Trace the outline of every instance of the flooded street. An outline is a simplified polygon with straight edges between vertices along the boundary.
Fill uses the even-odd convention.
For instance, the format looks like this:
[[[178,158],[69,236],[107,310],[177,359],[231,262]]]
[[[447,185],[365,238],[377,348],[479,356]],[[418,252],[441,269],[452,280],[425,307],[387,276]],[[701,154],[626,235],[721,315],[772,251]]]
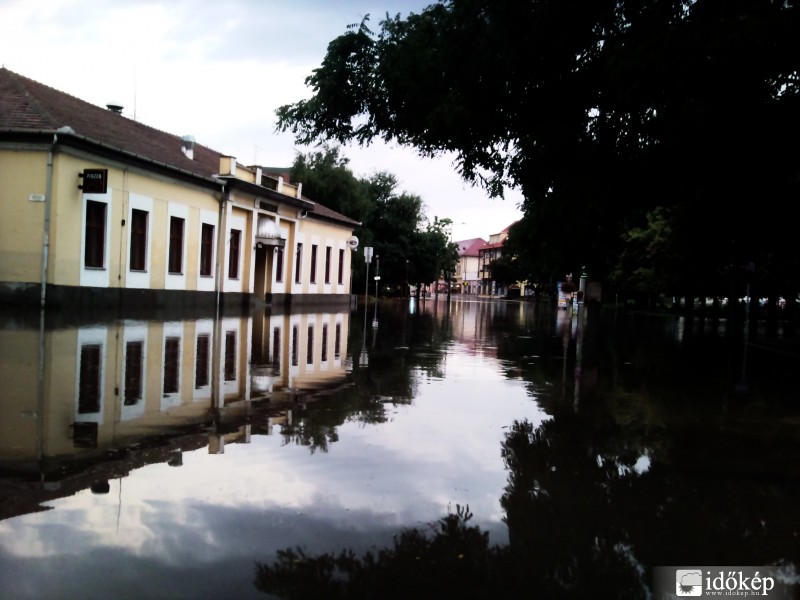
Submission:
[[[789,329],[759,330],[748,341],[724,321],[629,315],[603,309],[575,313],[524,302],[442,297],[408,305],[396,300],[352,312],[310,312],[180,320],[121,319],[87,323],[6,319],[0,333],[0,598],[264,598],[281,589],[290,598],[347,597],[334,577],[316,577],[329,566],[324,559],[352,550],[349,567],[372,586],[392,584],[393,595],[376,592],[370,597],[407,597],[435,575],[438,597],[652,598],[652,568],[669,565],[781,565],[790,581],[800,567],[800,344]]]

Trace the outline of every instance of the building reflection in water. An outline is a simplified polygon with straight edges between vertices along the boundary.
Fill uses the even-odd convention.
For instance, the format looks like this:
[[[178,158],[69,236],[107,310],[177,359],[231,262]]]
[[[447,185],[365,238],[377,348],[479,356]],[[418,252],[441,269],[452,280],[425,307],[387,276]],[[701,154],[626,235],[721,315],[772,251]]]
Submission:
[[[97,324],[56,328],[0,327],[0,379],[3,383],[0,424],[0,519],[43,509],[41,503],[86,489],[105,494],[110,479],[124,477],[133,469],[159,461],[180,467],[182,452],[207,446],[210,453],[223,453],[226,443],[248,443],[253,428],[268,434],[276,424],[291,422],[293,406],[313,399],[314,393],[346,384],[349,312],[316,312],[273,314],[261,311],[248,316],[165,321],[118,320]]]

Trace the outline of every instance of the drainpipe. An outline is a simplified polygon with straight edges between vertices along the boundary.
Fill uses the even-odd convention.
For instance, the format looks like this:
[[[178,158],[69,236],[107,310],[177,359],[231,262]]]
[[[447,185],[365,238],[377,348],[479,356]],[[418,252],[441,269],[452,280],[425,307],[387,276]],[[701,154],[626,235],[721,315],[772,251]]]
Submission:
[[[218,423],[219,411],[223,396],[220,381],[220,366],[221,314],[222,264],[225,251],[224,245],[225,235],[225,227],[228,196],[226,190],[226,181],[221,181],[221,190],[217,237],[217,249],[215,259],[215,315],[213,323],[212,343],[215,350],[212,357],[212,368],[210,409],[214,415],[215,427]]]
[[[217,250],[215,260],[215,290],[216,294],[215,307],[218,316],[221,302],[222,276],[222,262],[225,252],[225,234],[228,195],[225,188],[226,181],[221,181],[221,192],[217,241]]]
[[[42,257],[41,280],[40,305],[41,310],[45,308],[46,298],[47,271],[48,267],[51,212],[52,199],[53,159],[54,152],[58,141],[58,134],[54,133],[53,140],[48,155],[45,196],[45,211],[43,227],[43,242]]]

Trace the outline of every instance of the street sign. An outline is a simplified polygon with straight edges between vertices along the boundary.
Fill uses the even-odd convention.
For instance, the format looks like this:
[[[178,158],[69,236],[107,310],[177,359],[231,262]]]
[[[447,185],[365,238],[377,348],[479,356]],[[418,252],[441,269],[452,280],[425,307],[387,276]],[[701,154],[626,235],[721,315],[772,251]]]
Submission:
[[[365,247],[364,248],[364,252],[365,262],[369,263],[372,259],[373,253],[373,247],[367,247],[369,246]]]
[[[382,278],[379,276],[375,276],[374,279],[376,281],[378,281]]]

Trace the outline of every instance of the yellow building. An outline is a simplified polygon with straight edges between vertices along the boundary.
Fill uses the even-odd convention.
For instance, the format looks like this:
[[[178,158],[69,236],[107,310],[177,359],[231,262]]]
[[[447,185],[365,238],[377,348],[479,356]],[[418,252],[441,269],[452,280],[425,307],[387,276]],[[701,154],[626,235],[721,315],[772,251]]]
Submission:
[[[150,309],[156,308],[309,304],[349,301],[351,252],[348,243],[358,223],[302,196],[302,187],[264,173],[259,166],[240,166],[235,159],[196,143],[193,137],[169,134],[125,117],[118,106],[98,107],[0,67],[0,304]]]

